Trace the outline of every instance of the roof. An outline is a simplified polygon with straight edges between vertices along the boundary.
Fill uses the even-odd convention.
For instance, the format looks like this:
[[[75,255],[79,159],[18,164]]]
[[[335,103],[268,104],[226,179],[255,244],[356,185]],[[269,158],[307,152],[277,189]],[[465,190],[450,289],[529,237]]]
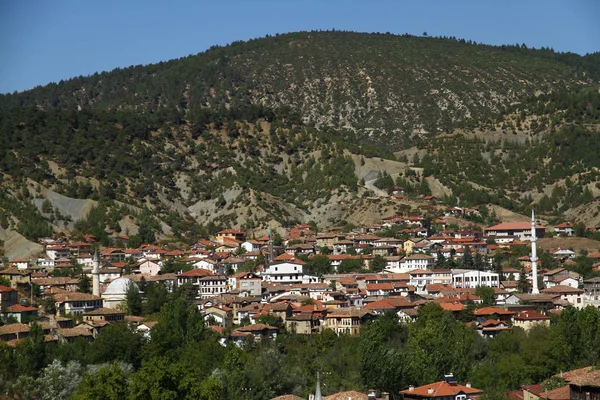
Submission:
[[[360,392],[354,391],[348,391],[344,392],[340,392],[335,394],[329,395],[324,397],[324,400],[346,400],[350,399],[355,400],[367,400],[368,398],[369,397],[365,394]]]
[[[544,399],[553,400],[570,400],[570,389],[569,385],[565,385],[565,386],[555,389],[539,393],[539,396]]]
[[[196,268],[186,272],[179,274],[178,277],[200,277],[213,275],[214,274],[210,271],[205,269],[200,268]]]
[[[494,314],[501,315],[514,315],[514,312],[510,311],[497,307],[484,307],[474,311],[474,315],[490,315]]]
[[[58,293],[54,295],[55,300],[60,303],[61,302],[79,301],[102,300],[101,297],[95,296],[91,294],[86,293],[74,292],[64,292],[62,293]]]
[[[242,332],[253,332],[267,330],[278,330],[278,328],[273,326],[271,326],[264,324],[252,324],[245,326],[235,329],[235,331]]]
[[[582,371],[581,373],[577,374],[570,378],[568,380],[569,385],[579,386],[583,386],[600,387],[600,369],[591,369],[591,368],[586,371]]]
[[[520,313],[513,318],[516,320],[532,320],[530,321],[539,320],[548,320],[551,318],[534,310],[528,310]]]
[[[584,292],[584,291],[580,289],[564,285],[558,285],[553,287],[541,290],[542,293],[561,293],[580,294]]]
[[[28,306],[24,306],[20,304],[16,304],[6,308],[6,312],[12,313],[16,313],[32,311],[37,311],[39,310],[35,307]]]
[[[100,315],[98,316],[105,315],[124,315],[126,314],[122,311],[116,309],[108,308],[100,308],[95,310],[84,313],[85,316],[91,316]]]
[[[29,326],[25,324],[19,323],[12,323],[14,324],[9,324],[2,326],[0,326],[0,335],[11,334],[19,333],[24,332],[28,332],[29,330]]]
[[[304,398],[294,395],[293,395],[287,394],[289,395],[284,395],[273,398],[270,400],[304,400]]]
[[[432,397],[445,397],[454,396],[460,392],[464,392],[466,394],[479,394],[483,392],[479,389],[473,388],[458,384],[450,384],[445,381],[441,381],[417,387],[416,386],[413,390],[409,389],[401,391],[400,393],[411,396]],[[429,389],[433,389],[433,393],[429,393]]]
[[[486,231],[507,230],[531,230],[531,222],[507,222],[505,223],[501,223],[497,225],[492,226],[485,229]],[[545,229],[546,227],[540,225],[536,225],[536,229]]]
[[[57,330],[60,335],[64,337],[76,337],[87,336],[91,336],[93,335],[91,331],[87,329],[83,328],[63,328]]]

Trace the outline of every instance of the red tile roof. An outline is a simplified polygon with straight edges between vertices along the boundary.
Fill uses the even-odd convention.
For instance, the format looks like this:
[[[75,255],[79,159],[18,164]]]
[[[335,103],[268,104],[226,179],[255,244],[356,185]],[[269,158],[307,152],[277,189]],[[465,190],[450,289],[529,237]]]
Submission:
[[[179,274],[178,277],[201,277],[214,275],[211,271],[204,269],[200,268],[196,268],[186,272]]]
[[[411,396],[430,397],[445,397],[454,396],[461,392],[472,395],[481,394],[481,390],[474,388],[470,388],[466,386],[458,384],[450,384],[445,381],[440,381],[438,382],[417,387],[412,390],[409,389],[399,392],[405,395]],[[429,393],[429,389],[433,389],[431,394]]]

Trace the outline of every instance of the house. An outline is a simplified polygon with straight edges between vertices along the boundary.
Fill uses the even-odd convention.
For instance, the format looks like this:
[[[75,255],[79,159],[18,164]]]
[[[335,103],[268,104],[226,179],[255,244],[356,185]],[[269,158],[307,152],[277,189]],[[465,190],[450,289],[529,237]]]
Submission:
[[[435,258],[432,256],[424,254],[411,254],[402,259],[400,263],[400,271],[393,271],[396,272],[409,272],[415,270],[426,270],[430,268],[435,262]]]
[[[478,286],[485,286],[495,288],[499,288],[500,284],[499,273],[484,271],[461,269],[454,269],[452,272],[453,287],[458,288],[475,288]]]
[[[485,235],[489,238],[496,239],[500,239],[504,237],[515,237],[522,241],[529,241],[532,239],[531,232],[532,228],[530,222],[510,222],[506,223],[503,223],[489,227],[485,229]],[[537,224],[535,227],[537,238],[543,238],[546,227]]]
[[[235,329],[234,332],[235,332],[253,336],[255,340],[270,339],[276,339],[278,332],[278,328],[264,324],[251,324]]]
[[[252,272],[241,272],[232,275],[228,277],[228,287],[232,290],[238,290],[241,292],[247,292],[251,296],[260,296],[262,293],[262,279],[256,274]]]
[[[0,341],[8,342],[8,341],[16,339],[22,339],[28,336],[29,332],[29,325],[21,323],[15,323],[11,324],[0,326]]]
[[[221,244],[224,244],[232,239],[240,242],[238,245],[242,244],[245,240],[245,233],[235,229],[228,229],[220,231],[216,235],[216,241]]]
[[[285,322],[286,329],[290,332],[297,334],[309,334],[316,333],[320,332],[321,328],[321,320],[318,315],[316,315],[311,312],[302,312],[295,315],[288,317]]]
[[[526,331],[537,325],[542,325],[549,326],[550,322],[550,317],[544,314],[538,312],[534,310],[525,310],[518,314],[513,317],[513,326],[520,327]]]
[[[312,283],[316,283],[320,281],[319,277],[311,275],[308,275],[305,269],[305,264],[302,260],[291,259],[290,262],[285,262],[269,265],[261,275],[263,280],[269,282],[274,282],[282,284]]]
[[[21,323],[25,323],[30,321],[38,316],[38,310],[36,307],[26,306],[19,304],[15,304],[8,307],[2,309],[2,314],[3,318],[14,318]]]
[[[422,400],[426,399],[439,400],[462,400],[479,396],[483,394],[483,391],[472,387],[470,383],[463,385],[457,383],[452,374],[444,376],[444,380],[437,382],[417,387],[411,386],[407,389],[400,392],[404,397],[405,400]]]
[[[511,311],[498,307],[483,307],[478,309],[474,310],[473,314],[477,317],[481,317],[492,318],[497,319],[504,322],[510,322],[512,317],[515,313]]]
[[[64,314],[81,315],[87,312],[103,307],[103,299],[88,293],[69,292],[55,294],[54,297],[56,304],[57,314]]]
[[[6,286],[0,285],[0,308],[2,310],[15,304],[17,304],[18,300],[18,292],[14,289]]]
[[[600,277],[595,277],[584,281],[583,283],[584,289],[583,287],[584,293],[584,301],[588,304],[595,304],[600,305]],[[0,288],[0,294],[1,292],[1,286]]]
[[[4,270],[0,270],[0,277],[6,278],[11,283],[11,287],[16,288],[22,285],[31,285],[31,271],[20,270],[17,268],[9,268]]]
[[[140,264],[138,268],[141,274],[148,276],[154,276],[158,275],[161,269],[161,264],[162,263],[149,260],[145,260]]]
[[[473,324],[477,330],[480,335],[487,338],[492,338],[501,332],[506,331],[512,328],[506,323],[500,320],[492,319],[478,318]]]
[[[600,369],[590,368],[585,371],[583,371],[567,379],[570,391],[569,397],[573,400],[595,400],[600,399]]]
[[[562,285],[558,285],[552,287],[541,290],[541,293],[551,295],[558,296],[562,299],[567,301],[575,307],[580,309],[584,307],[583,300],[583,296],[584,290],[573,287]]]
[[[354,336],[358,336],[361,328],[365,325],[367,321],[371,320],[374,316],[373,312],[358,308],[340,308],[327,313],[324,319],[324,327],[328,329],[332,329],[337,335],[346,334]]]
[[[208,307],[204,310],[204,316],[205,320],[211,319],[217,324],[224,327],[231,327],[233,323],[233,309],[222,304],[219,304],[214,306]]]
[[[553,257],[561,261],[562,262],[566,261],[566,260],[574,258],[577,254],[572,250],[567,248],[563,248],[561,247],[551,253]]]
[[[99,308],[94,310],[86,312],[83,315],[84,321],[97,321],[116,322],[123,321],[125,316],[125,312],[112,308]]]
[[[555,227],[554,228],[554,232],[558,235],[565,236],[573,236],[574,234],[574,228],[572,223],[568,222],[564,222],[553,226]]]

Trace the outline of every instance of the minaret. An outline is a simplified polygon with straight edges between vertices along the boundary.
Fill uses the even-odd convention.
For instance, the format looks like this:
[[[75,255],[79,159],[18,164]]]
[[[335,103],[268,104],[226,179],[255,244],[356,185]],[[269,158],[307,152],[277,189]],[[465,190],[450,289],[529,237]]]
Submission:
[[[317,382],[316,389],[314,397],[314,400],[323,400],[323,398],[321,392],[320,384],[319,373],[317,373]]]
[[[535,218],[533,209],[532,208],[531,227],[532,231],[531,234],[532,238],[531,239],[531,255],[532,277],[532,294],[539,294],[538,282],[537,269],[537,238],[536,231]]]
[[[99,258],[97,250],[94,255],[92,267],[93,290],[93,295],[96,296],[100,297],[100,277],[99,279],[100,271],[100,265]]]

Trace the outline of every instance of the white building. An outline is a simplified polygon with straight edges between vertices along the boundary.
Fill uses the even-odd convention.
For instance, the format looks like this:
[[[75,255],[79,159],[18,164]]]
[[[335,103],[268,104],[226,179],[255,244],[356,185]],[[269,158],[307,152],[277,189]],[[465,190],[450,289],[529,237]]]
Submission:
[[[295,262],[283,262],[285,263],[273,264],[267,267],[261,276],[264,281],[275,282],[283,284],[306,283],[319,283],[319,277],[307,274],[305,270],[305,265]]]
[[[196,298],[208,298],[217,296],[227,292],[227,278],[223,275],[215,274],[210,271],[203,269],[193,269],[178,275],[178,285],[191,284],[196,290]]]
[[[390,272],[404,273],[409,272],[415,270],[425,270],[429,269],[435,263],[435,258],[432,256],[424,254],[411,254],[400,261],[400,271],[392,271]]]
[[[484,271],[461,269],[454,269],[452,272],[452,283],[455,288],[476,288],[477,286],[500,287],[499,273]]]
[[[414,286],[416,293],[427,293],[427,286],[431,284],[451,284],[453,280],[452,270],[448,269],[437,269],[433,270],[414,270],[409,273],[410,278],[409,285]]]

